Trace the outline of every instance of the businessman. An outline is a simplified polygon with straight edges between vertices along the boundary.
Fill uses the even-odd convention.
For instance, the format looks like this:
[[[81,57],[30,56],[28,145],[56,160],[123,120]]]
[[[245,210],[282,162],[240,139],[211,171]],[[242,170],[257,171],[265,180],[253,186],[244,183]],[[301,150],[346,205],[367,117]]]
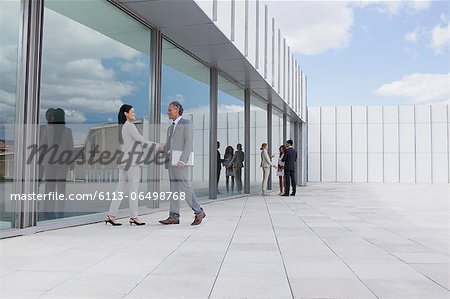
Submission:
[[[292,184],[292,191],[291,196],[295,196],[296,192],[295,166],[297,159],[297,152],[293,147],[293,141],[291,140],[287,140],[286,143],[287,149],[281,161],[285,163],[284,167],[285,183],[285,193],[281,196],[289,196],[290,184]]]
[[[167,113],[170,120],[172,120],[172,125],[168,128],[166,142],[164,146],[164,150],[168,155],[169,159],[167,159],[166,166],[168,170],[170,183],[170,191],[178,193],[179,198],[182,191],[184,192],[186,201],[194,212],[195,216],[194,220],[190,225],[199,225],[204,217],[207,217],[205,213],[198,203],[196,196],[189,183],[188,178],[189,171],[188,164],[189,158],[193,150],[193,130],[191,122],[189,120],[182,118],[183,108],[179,102],[174,101],[169,104]],[[164,225],[172,224],[179,224],[180,210],[180,200],[175,200],[173,196],[170,199],[170,205],[169,218],[158,221]],[[181,152],[178,161],[172,161],[176,158],[173,151]]]

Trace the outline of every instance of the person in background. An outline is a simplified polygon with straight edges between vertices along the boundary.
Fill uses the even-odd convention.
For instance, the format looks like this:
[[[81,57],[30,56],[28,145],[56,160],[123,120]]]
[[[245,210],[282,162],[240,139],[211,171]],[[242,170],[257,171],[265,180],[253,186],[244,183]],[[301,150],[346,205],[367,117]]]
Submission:
[[[261,167],[263,171],[262,190],[262,194],[263,196],[268,195],[267,190],[268,183],[268,179],[270,171],[271,163],[271,159],[268,154],[267,149],[268,146],[267,143],[262,143],[260,150],[261,150],[261,160],[260,167]]]
[[[219,150],[220,146],[220,142],[218,141],[217,141],[217,193],[220,194],[218,186],[220,178],[221,169],[223,164],[223,160],[221,159],[221,155]]]
[[[223,162],[223,164],[226,170],[226,189],[228,194],[230,190],[229,186],[230,184],[230,178],[231,180],[231,191],[233,194],[234,190],[234,186],[235,180],[233,170],[233,166],[232,162],[234,155],[234,150],[232,146],[228,146],[225,150]]]
[[[293,141],[291,140],[287,140],[286,143],[287,148],[283,157],[282,160],[285,164],[284,168],[285,180],[285,193],[281,196],[289,196],[290,186],[292,183],[292,191],[291,196],[295,196],[296,192],[295,166],[297,159],[297,152],[293,147]]]
[[[230,162],[231,166],[232,164],[234,177],[236,184],[236,188],[238,193],[242,192],[243,187],[242,180],[242,169],[244,166],[243,161],[244,163],[245,156],[244,152],[242,150],[242,143],[241,145],[240,143],[236,145],[237,149],[233,156],[232,160]]]
[[[280,193],[277,195],[281,195],[285,193],[285,186],[284,171],[284,167],[285,163],[282,160],[286,149],[284,145],[281,145],[279,148],[279,153],[278,162],[277,166],[273,166],[277,169],[277,175],[279,179]]]

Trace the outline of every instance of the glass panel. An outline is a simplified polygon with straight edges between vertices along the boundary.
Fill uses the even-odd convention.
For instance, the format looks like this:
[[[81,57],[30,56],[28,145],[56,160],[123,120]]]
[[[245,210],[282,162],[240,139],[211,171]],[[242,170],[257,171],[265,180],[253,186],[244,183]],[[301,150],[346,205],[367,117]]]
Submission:
[[[40,116],[40,139],[42,143],[51,132],[57,132],[53,135],[65,147],[70,148],[76,157],[85,157],[87,161],[79,160],[71,165],[57,166],[42,162],[39,175],[46,182],[40,185],[40,193],[55,192],[69,194],[97,195],[97,201],[66,201],[55,204],[45,202],[39,206],[39,220],[45,220],[108,211],[111,201],[100,201],[99,193],[103,192],[104,199],[112,198],[118,182],[119,170],[116,160],[105,159],[107,163],[94,162],[105,152],[113,154],[119,149],[117,117],[120,106],[125,103],[132,105],[136,112],[135,125],[144,137],[148,136],[149,129],[150,35],[150,30],[104,0],[80,1],[65,1],[45,0],[42,78]],[[144,166],[140,171],[140,191],[146,191],[149,180],[147,174],[148,168]],[[122,208],[128,207],[128,199],[122,201]]]
[[[251,94],[250,109],[250,178],[250,184],[251,192],[261,192],[261,189],[263,174],[262,168],[260,167],[261,163],[261,150],[260,150],[262,143],[267,143],[267,104],[258,98]],[[272,145],[268,145],[269,150]]]
[[[271,148],[272,150],[272,154],[275,155],[274,160],[278,165],[278,161],[280,158],[280,147],[284,144],[283,137],[283,117],[282,112],[277,110],[278,109],[273,108],[272,121],[272,144]],[[273,190],[278,191],[280,190],[279,176],[283,175],[282,169],[277,169],[277,171],[273,171],[272,174]]]
[[[219,76],[218,83],[218,130],[217,134],[220,145],[219,151],[222,164],[218,165],[218,169],[219,181],[218,185],[219,197],[229,196],[233,194],[238,194],[243,192],[244,173],[243,169],[244,163],[243,158],[245,150],[244,146],[244,90],[221,76]],[[238,152],[238,146],[240,149]]]
[[[0,34],[0,229],[8,229],[12,227],[15,207],[9,199],[7,195],[13,190],[14,166],[14,156],[15,134],[14,129],[16,110],[16,81],[19,40],[20,1],[0,1],[0,27],[2,28]]]
[[[198,200],[202,201],[209,198],[209,132],[210,128],[209,124],[210,98],[210,70],[205,66],[169,42],[164,39],[163,47],[162,85],[161,108],[161,138],[162,142],[166,142],[168,129],[172,122],[168,117],[167,113],[169,105],[173,101],[177,101],[183,106],[183,110],[182,118],[191,120],[193,128],[193,138],[194,166],[189,168],[189,174],[190,184],[194,191]],[[160,188],[161,192],[170,192],[168,170],[161,166],[161,177]],[[162,201],[161,207],[168,204],[168,201]]]

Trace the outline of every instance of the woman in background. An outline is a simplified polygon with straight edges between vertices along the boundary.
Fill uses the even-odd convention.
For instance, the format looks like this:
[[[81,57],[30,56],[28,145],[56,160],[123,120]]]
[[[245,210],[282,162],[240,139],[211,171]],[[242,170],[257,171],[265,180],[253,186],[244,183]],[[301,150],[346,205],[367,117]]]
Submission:
[[[282,160],[285,150],[285,146],[283,145],[282,144],[279,148],[279,152],[278,165],[273,167],[277,168],[277,175],[279,178],[280,193],[277,195],[281,195],[284,194],[285,190],[284,171],[284,163]]]
[[[268,195],[267,191],[269,172],[270,174],[271,160],[271,159],[268,154],[267,149],[267,143],[262,143],[260,150],[261,150],[261,162],[260,167],[262,168],[263,172],[262,190],[262,194],[263,196]]]
[[[234,150],[232,146],[228,146],[225,151],[223,162],[223,164],[226,169],[226,189],[228,194],[229,192],[229,183],[231,177],[231,192],[234,192],[234,181],[233,164],[231,163],[233,159],[234,155]]]

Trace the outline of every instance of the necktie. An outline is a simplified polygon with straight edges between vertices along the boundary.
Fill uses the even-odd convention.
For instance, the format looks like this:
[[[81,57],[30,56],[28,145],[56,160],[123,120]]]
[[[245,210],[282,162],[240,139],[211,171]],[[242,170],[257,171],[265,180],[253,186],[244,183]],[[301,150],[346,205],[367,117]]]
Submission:
[[[172,136],[175,128],[175,122],[173,122],[172,125],[169,130],[169,134],[167,144],[168,142],[168,147],[166,148],[170,149],[171,147],[170,148]]]

